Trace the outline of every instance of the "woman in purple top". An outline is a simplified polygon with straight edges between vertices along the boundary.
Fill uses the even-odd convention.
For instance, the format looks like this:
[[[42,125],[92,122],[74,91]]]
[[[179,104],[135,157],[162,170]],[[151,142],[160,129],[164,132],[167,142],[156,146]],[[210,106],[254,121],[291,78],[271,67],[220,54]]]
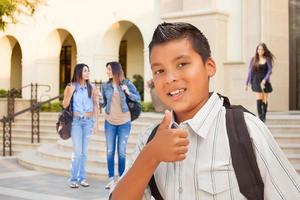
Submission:
[[[251,84],[251,88],[254,93],[255,91],[257,102],[257,109],[259,117],[263,122],[265,122],[267,110],[268,102],[268,94],[272,92],[272,86],[270,80],[270,76],[272,73],[273,64],[274,56],[270,51],[265,44],[266,43],[260,43],[256,48],[256,52],[254,56],[251,60],[250,62],[248,76],[246,82],[246,90],[248,90],[248,85]]]

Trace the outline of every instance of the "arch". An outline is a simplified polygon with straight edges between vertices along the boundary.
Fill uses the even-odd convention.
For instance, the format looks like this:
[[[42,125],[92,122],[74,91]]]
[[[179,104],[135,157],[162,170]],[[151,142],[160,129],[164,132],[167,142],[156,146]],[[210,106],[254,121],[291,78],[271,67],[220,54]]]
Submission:
[[[62,91],[65,86],[65,81],[69,82],[72,75],[72,70],[76,63],[77,58],[77,47],[76,42],[74,38],[70,32],[64,29],[59,28],[52,31],[47,37],[45,41],[40,48],[38,57],[37,62],[37,70],[38,74],[37,78],[37,82],[41,84],[50,84],[51,88],[50,96],[55,96],[62,92]]]
[[[0,81],[0,88],[3,89],[10,89],[14,88],[18,89],[21,88],[22,80],[22,52],[21,47],[18,41],[15,37],[10,35],[6,35],[0,39],[0,68],[1,72],[0,75],[0,79],[4,81]]]
[[[102,38],[101,43],[97,47],[97,54],[98,64],[102,66],[98,68],[102,70],[97,72],[97,74],[101,74],[101,79],[106,80],[105,72],[105,68],[103,67],[107,61],[115,60],[119,61],[123,66],[124,71],[128,78],[132,80],[133,79],[133,75],[138,74],[144,77],[144,41],[142,33],[137,25],[129,21],[117,21],[109,27]]]

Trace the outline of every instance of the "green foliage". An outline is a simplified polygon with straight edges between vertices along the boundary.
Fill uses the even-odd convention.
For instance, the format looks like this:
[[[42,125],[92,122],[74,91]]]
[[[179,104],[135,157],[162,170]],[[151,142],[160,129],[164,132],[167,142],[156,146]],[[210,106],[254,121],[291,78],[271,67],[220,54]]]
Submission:
[[[13,89],[9,91],[11,92],[11,96],[12,95],[16,98],[22,98],[22,95],[21,90],[17,90]],[[6,95],[8,95],[8,91],[4,89],[0,89],[0,98],[5,98],[9,97]]]
[[[145,112],[155,112],[154,106],[153,106],[152,102],[141,102],[142,107],[142,111]]]
[[[7,96],[7,90],[1,89],[0,90],[0,98],[6,98]]]
[[[144,99],[144,81],[142,76],[138,74],[134,74],[136,75],[133,75],[133,83],[137,89],[140,94],[142,102]]]
[[[60,112],[62,109],[60,105],[60,102],[53,102],[55,103],[45,104],[41,106],[41,111],[44,112]]]
[[[45,0],[0,0],[0,30],[4,31],[8,23],[17,23],[18,19],[17,20],[19,14],[28,15],[33,15],[36,10],[37,6],[41,4],[45,4]]]

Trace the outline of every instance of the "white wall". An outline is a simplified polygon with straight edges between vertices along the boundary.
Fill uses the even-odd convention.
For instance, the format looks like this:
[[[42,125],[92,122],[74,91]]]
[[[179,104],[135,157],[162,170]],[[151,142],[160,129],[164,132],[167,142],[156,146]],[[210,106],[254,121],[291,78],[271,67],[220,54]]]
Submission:
[[[0,38],[9,34],[15,37],[20,44],[23,53],[22,66],[22,86],[34,82],[39,82],[45,84],[51,84],[52,89],[51,96],[57,95],[59,81],[58,76],[59,62],[57,52],[59,53],[62,42],[62,36],[55,31],[62,29],[73,36],[77,46],[77,62],[83,62],[89,65],[91,69],[91,80],[105,80],[105,68],[102,66],[109,60],[118,60],[118,52],[119,42],[130,26],[134,25],[138,28],[142,35],[144,47],[140,46],[139,48],[143,48],[148,45],[154,29],[159,21],[159,6],[160,2],[157,0],[146,1],[134,0],[121,1],[115,0],[110,1],[86,0],[49,0],[46,6],[40,7],[33,17],[25,17],[21,18],[21,23],[14,25],[9,25],[5,32],[0,32]],[[148,57],[146,57],[142,51],[138,57],[143,57],[147,58],[136,60],[133,56],[129,60],[133,65],[133,69],[137,68],[142,72],[149,67]],[[9,88],[9,67],[1,72],[1,87]],[[0,49],[5,52],[0,54],[0,62],[5,62],[1,58],[10,56],[11,52],[3,42]],[[121,26],[111,27],[115,24],[116,26],[121,21],[127,21],[129,26],[126,29],[126,23]],[[29,92],[23,91],[25,97],[29,99]],[[107,37],[107,32],[112,35]],[[108,37],[110,41],[105,41]],[[132,51],[136,51],[132,47]]]

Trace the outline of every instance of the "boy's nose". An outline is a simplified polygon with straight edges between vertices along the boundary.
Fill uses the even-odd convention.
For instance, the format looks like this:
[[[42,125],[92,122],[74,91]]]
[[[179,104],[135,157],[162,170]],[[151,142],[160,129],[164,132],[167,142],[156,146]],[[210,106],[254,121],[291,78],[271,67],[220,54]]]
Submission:
[[[170,72],[168,74],[167,72],[166,79],[166,83],[169,83],[177,81],[178,79],[177,73],[172,72],[174,73]]]

